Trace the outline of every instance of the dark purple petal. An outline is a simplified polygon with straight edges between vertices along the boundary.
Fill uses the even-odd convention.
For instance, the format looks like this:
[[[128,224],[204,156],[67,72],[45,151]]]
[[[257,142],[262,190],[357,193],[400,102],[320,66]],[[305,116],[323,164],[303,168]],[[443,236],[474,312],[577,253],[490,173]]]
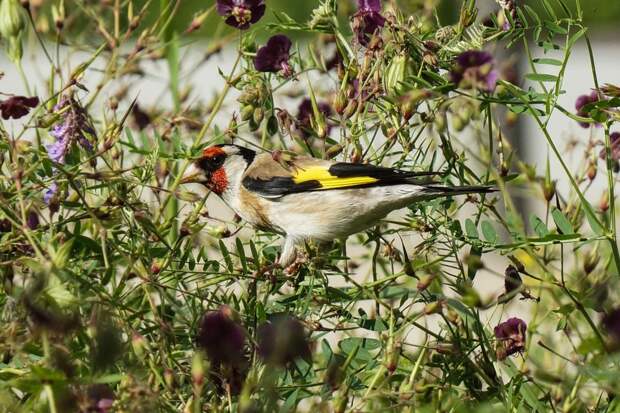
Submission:
[[[377,13],[381,11],[381,0],[358,0],[358,10],[363,11],[377,12]]]
[[[620,162],[620,132],[615,132],[610,135],[611,153],[611,157],[613,161],[617,163]],[[605,160],[606,158],[606,148],[603,148],[599,154],[600,159]]]
[[[509,356],[519,352],[522,352],[525,348],[527,326],[525,322],[518,318],[511,318],[501,323],[494,328],[494,334],[497,340],[496,351],[498,360],[503,360]]]
[[[227,16],[231,14],[236,2],[233,0],[217,0],[216,3],[216,9],[218,14],[222,16]]]
[[[488,52],[476,50],[472,50],[461,53],[455,60],[455,64],[450,72],[450,80],[458,86],[465,88],[475,88],[491,92],[495,89],[496,84],[499,77],[499,73],[494,67],[494,60],[492,55]]]
[[[312,127],[312,119],[314,116],[311,99],[305,98],[300,104],[298,108],[297,121],[298,126],[304,136],[306,137],[310,136]],[[324,102],[317,102],[318,110],[326,117],[330,116],[333,112],[331,107],[328,103]],[[328,125],[328,134],[331,127],[331,125]]]
[[[267,362],[277,365],[284,366],[299,358],[307,360],[311,360],[311,352],[309,340],[303,325],[298,319],[288,316],[278,316],[271,321],[263,323],[257,328],[257,351],[260,357]]]
[[[248,28],[262,18],[265,12],[266,7],[263,0],[216,0],[216,9],[219,15],[226,17],[225,22],[229,25],[244,30]]]
[[[28,228],[32,230],[36,230],[39,226],[40,222],[39,217],[36,211],[32,209],[28,211],[27,216],[27,224]]]
[[[208,357],[213,363],[220,364],[237,364],[243,357],[246,339],[245,331],[239,324],[232,319],[232,310],[226,306],[222,306],[218,311],[210,312],[205,314],[201,322],[198,336],[196,340],[198,345],[204,349]]]
[[[0,103],[0,110],[3,119],[8,120],[9,118],[18,119],[28,114],[31,108],[34,108],[39,105],[39,101],[38,97],[13,96],[1,102]]]
[[[602,324],[607,334],[615,341],[620,342],[620,307],[605,314],[602,320]]]
[[[590,116],[589,111],[585,109],[585,106],[591,104],[595,103],[599,101],[598,93],[596,91],[592,91],[589,95],[582,95],[577,98],[575,104],[575,108],[578,116],[587,118]],[[587,129],[592,125],[586,122],[579,122],[580,126]]]
[[[284,35],[275,35],[268,40],[267,44],[259,49],[254,60],[255,69],[261,72],[277,72],[290,70],[288,63],[290,56],[290,50],[292,43],[288,37]]]
[[[386,20],[379,12],[360,10],[353,17],[353,30],[359,43],[364,46],[368,46],[371,39],[385,24]]]
[[[106,413],[112,410],[113,405],[115,400],[111,399],[100,399],[97,403],[97,411],[101,413]]]
[[[90,142],[84,135],[80,135],[78,138],[78,141],[79,143],[83,148],[89,152],[93,152],[94,150],[93,146]]]

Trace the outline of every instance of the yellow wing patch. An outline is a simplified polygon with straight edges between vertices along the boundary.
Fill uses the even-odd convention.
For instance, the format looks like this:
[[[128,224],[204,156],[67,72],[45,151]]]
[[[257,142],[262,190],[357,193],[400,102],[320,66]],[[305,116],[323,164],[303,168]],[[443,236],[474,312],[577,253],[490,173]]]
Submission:
[[[368,176],[344,177],[338,177],[331,174],[325,167],[319,166],[312,166],[314,167],[302,168],[298,168],[293,177],[294,184],[299,184],[310,181],[317,181],[321,187],[317,189],[330,189],[345,188],[376,183],[378,179]]]

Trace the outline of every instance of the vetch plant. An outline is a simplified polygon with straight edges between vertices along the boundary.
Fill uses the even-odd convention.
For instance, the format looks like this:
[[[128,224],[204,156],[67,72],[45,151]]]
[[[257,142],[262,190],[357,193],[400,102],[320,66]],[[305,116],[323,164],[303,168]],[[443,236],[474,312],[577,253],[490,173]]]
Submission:
[[[336,0],[303,1],[221,0],[210,2],[47,2],[0,0],[0,411],[92,412],[311,411],[563,411],[609,412],[619,410],[620,253],[617,230],[617,183],[620,155],[620,86],[615,79],[600,78],[601,61],[586,20],[590,6],[574,0],[498,1],[484,13],[474,1]],[[326,194],[326,178],[354,181],[372,169],[378,182],[393,168],[420,179],[420,187],[487,189],[444,198],[422,197],[346,238],[327,242],[311,237],[295,241],[292,265],[283,265],[283,231],[250,223],[214,198],[236,184],[221,168],[233,147],[245,161],[262,155],[277,172],[255,176],[252,183],[280,203],[283,187]],[[567,79],[569,62],[583,54],[591,76],[575,84]],[[308,226],[308,211],[325,211],[325,204],[307,201],[297,205],[300,226]],[[330,171],[299,167],[305,156],[328,165],[348,164]],[[368,199],[344,198],[342,207],[351,217]],[[525,145],[549,158],[538,166],[523,156]],[[209,174],[203,185],[188,184],[191,171]],[[554,134],[558,124],[570,139]],[[374,188],[366,175],[361,188]],[[611,12],[614,2],[596,10]]]

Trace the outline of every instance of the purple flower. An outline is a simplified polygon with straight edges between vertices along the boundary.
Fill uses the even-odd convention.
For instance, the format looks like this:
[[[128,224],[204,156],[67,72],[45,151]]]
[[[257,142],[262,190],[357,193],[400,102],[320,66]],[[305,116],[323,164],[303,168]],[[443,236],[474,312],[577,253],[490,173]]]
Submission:
[[[27,227],[32,230],[36,230],[39,226],[40,222],[39,217],[36,211],[32,209],[30,209],[27,214]]]
[[[620,307],[618,307],[604,315],[602,320],[602,324],[605,330],[615,344],[620,344]]]
[[[61,122],[53,126],[50,133],[56,140],[56,142],[47,146],[48,155],[51,160],[57,163],[64,164],[66,155],[70,149],[72,144],[77,141],[83,148],[90,152],[94,150],[93,146],[87,137],[88,135],[95,136],[96,132],[91,125],[86,112],[79,104],[78,102],[71,98],[64,98],[54,109],[60,112],[62,117]]]
[[[471,50],[463,53],[458,56],[450,73],[450,80],[459,87],[464,88],[474,88],[489,92],[493,91],[499,78],[499,73],[494,67],[494,60],[491,54],[485,51]]]
[[[611,153],[612,160],[616,163],[616,169],[620,160],[620,132],[615,132],[610,135]],[[602,160],[606,160],[606,149],[604,148],[600,151],[599,156]]]
[[[112,411],[115,396],[111,388],[105,384],[95,384],[90,386],[86,389],[87,395],[86,403],[88,404],[88,412],[107,413]]]
[[[288,316],[281,315],[268,322],[261,324],[257,330],[257,351],[260,357],[267,362],[275,365],[284,366],[299,358],[306,360],[311,360],[311,350],[309,341],[303,325],[298,319]]]
[[[515,23],[517,27],[521,26],[518,20],[517,5],[517,0],[497,0],[501,7],[503,16],[502,17],[503,21],[502,26],[502,30],[507,31],[511,29],[511,20]]]
[[[381,0],[358,0],[358,10],[353,17],[353,30],[359,43],[364,46],[368,46],[371,38],[385,25],[386,19],[381,14]]]
[[[58,183],[54,181],[50,186],[44,193],[44,201],[48,206],[50,211],[53,213],[57,212],[59,208],[59,198],[58,200],[59,187]]]
[[[522,352],[525,348],[526,334],[527,326],[525,322],[518,318],[511,318],[501,323],[494,328],[494,334],[497,340],[496,347],[496,353],[498,360],[504,360],[509,356],[519,352]]]
[[[246,341],[246,335],[244,330],[237,322],[233,320],[233,312],[231,308],[227,306],[223,306],[217,311],[210,312],[205,314],[201,322],[198,336],[196,340],[198,345],[204,349],[211,362],[215,364],[227,364],[234,365],[239,364],[243,358]]]
[[[216,6],[218,14],[226,18],[225,22],[229,25],[242,30],[249,29],[250,25],[256,23],[264,15],[266,7],[263,0],[216,0]]]
[[[277,72],[281,71],[285,77],[289,77],[293,74],[289,63],[290,53],[290,49],[292,45],[291,41],[286,35],[275,35],[268,40],[267,44],[259,49],[254,60],[255,69],[261,72]]]
[[[13,96],[0,102],[0,110],[3,119],[7,120],[10,118],[18,119],[28,114],[31,108],[34,108],[39,105],[39,101],[38,97]]]
[[[599,97],[597,91],[593,91],[589,94],[579,96],[576,101],[575,104],[576,113],[578,116],[587,118],[590,116],[589,111],[585,108],[587,105],[595,103],[599,101]],[[592,125],[586,122],[579,122],[580,126],[587,129]]]
[[[56,142],[50,145],[47,145],[48,156],[54,163],[64,164],[66,155],[70,147],[71,141],[71,137],[68,132],[68,124],[58,124],[51,128],[50,134],[56,138]]]
[[[52,198],[56,196],[57,195],[59,190],[59,186],[57,182],[53,182],[50,186],[46,191],[44,195],[44,202],[49,205],[52,200]]]
[[[297,125],[304,137],[309,137],[312,133],[313,129],[314,117],[312,102],[309,98],[305,98],[300,104],[298,108],[297,121]],[[319,112],[323,114],[326,118],[332,114],[332,108],[328,103],[322,102],[318,102],[317,104]],[[328,125],[327,133],[329,134],[329,129],[332,128]]]

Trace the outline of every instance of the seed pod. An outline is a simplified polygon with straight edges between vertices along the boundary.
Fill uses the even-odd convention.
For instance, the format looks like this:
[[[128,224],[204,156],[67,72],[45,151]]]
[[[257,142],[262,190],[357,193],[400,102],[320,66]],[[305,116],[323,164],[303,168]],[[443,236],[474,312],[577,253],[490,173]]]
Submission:
[[[346,119],[350,118],[356,111],[358,107],[358,101],[354,99],[350,100],[344,111],[343,116]]]
[[[254,109],[253,116],[253,120],[257,125],[261,125],[260,124],[264,118],[264,112],[263,108],[259,107],[258,107]]]
[[[452,125],[455,131],[460,132],[465,129],[466,125],[466,121],[464,120],[459,116],[455,116],[452,120]]]
[[[339,92],[335,97],[333,102],[333,106],[336,112],[340,115],[344,113],[348,103],[348,100],[345,93],[343,91],[339,91]]]
[[[250,105],[245,105],[241,110],[241,119],[244,121],[248,121],[253,118],[254,112],[254,107]]]
[[[401,88],[401,83],[405,80],[409,63],[408,57],[402,54],[393,58],[387,68],[384,78],[384,89],[388,94],[392,94],[399,91]]]
[[[332,159],[339,155],[343,150],[344,149],[342,145],[338,144],[330,146],[325,153],[325,158],[328,159]]]
[[[447,124],[447,120],[446,113],[444,112],[438,112],[435,116],[433,122],[435,130],[439,133],[443,133],[446,129]]]

